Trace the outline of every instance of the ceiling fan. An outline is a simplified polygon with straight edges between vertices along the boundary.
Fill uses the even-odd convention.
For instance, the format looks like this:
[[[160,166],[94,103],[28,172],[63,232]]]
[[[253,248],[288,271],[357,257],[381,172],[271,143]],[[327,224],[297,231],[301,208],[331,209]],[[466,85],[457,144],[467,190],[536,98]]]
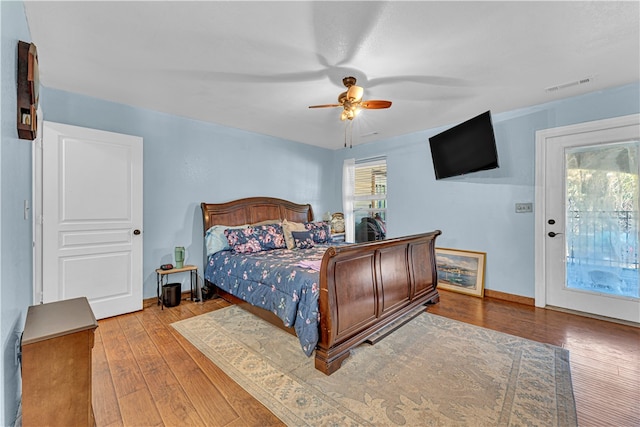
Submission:
[[[388,108],[392,105],[392,101],[380,100],[362,100],[363,92],[364,91],[362,87],[356,85],[356,77],[344,77],[342,81],[347,90],[339,95],[338,100],[338,104],[328,104],[309,106],[309,108],[317,108],[344,107],[340,117],[342,121],[347,120],[353,120],[361,109],[383,109]]]

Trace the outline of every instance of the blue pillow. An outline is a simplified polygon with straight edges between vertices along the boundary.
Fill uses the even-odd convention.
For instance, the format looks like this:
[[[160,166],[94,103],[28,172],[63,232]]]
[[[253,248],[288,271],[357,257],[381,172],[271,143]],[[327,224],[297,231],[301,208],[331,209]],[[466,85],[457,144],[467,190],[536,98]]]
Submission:
[[[304,224],[306,229],[313,233],[313,241],[316,243],[324,243],[331,242],[331,238],[330,227],[328,223],[324,222],[308,222]]]
[[[292,231],[292,234],[296,247],[302,249],[309,249],[314,247],[313,233],[310,231]]]
[[[237,253],[253,253],[267,250],[285,248],[286,246],[282,226],[278,224],[266,224],[268,225],[253,226],[243,229],[228,229],[224,232],[230,248]]]

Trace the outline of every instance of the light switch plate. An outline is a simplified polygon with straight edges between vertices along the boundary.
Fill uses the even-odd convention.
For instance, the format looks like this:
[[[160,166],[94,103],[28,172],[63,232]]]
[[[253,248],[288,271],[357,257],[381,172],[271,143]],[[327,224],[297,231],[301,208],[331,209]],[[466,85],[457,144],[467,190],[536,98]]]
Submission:
[[[529,213],[533,211],[533,204],[531,203],[516,203],[515,206],[515,212],[518,213]]]

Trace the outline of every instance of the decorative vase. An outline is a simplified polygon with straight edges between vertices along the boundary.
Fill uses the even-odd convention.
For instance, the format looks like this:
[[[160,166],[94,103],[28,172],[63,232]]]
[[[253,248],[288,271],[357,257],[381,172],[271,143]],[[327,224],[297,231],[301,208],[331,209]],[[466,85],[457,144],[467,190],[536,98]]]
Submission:
[[[184,266],[185,252],[185,248],[183,247],[175,247],[175,264],[176,262],[175,268],[181,268]]]

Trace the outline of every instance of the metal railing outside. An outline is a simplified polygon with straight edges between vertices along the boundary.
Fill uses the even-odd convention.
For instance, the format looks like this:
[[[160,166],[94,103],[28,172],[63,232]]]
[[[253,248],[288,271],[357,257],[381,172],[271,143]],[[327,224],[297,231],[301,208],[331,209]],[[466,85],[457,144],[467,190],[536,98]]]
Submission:
[[[567,286],[625,296],[640,297],[640,264],[638,235],[639,231],[638,211],[573,211],[567,212],[566,233]]]

